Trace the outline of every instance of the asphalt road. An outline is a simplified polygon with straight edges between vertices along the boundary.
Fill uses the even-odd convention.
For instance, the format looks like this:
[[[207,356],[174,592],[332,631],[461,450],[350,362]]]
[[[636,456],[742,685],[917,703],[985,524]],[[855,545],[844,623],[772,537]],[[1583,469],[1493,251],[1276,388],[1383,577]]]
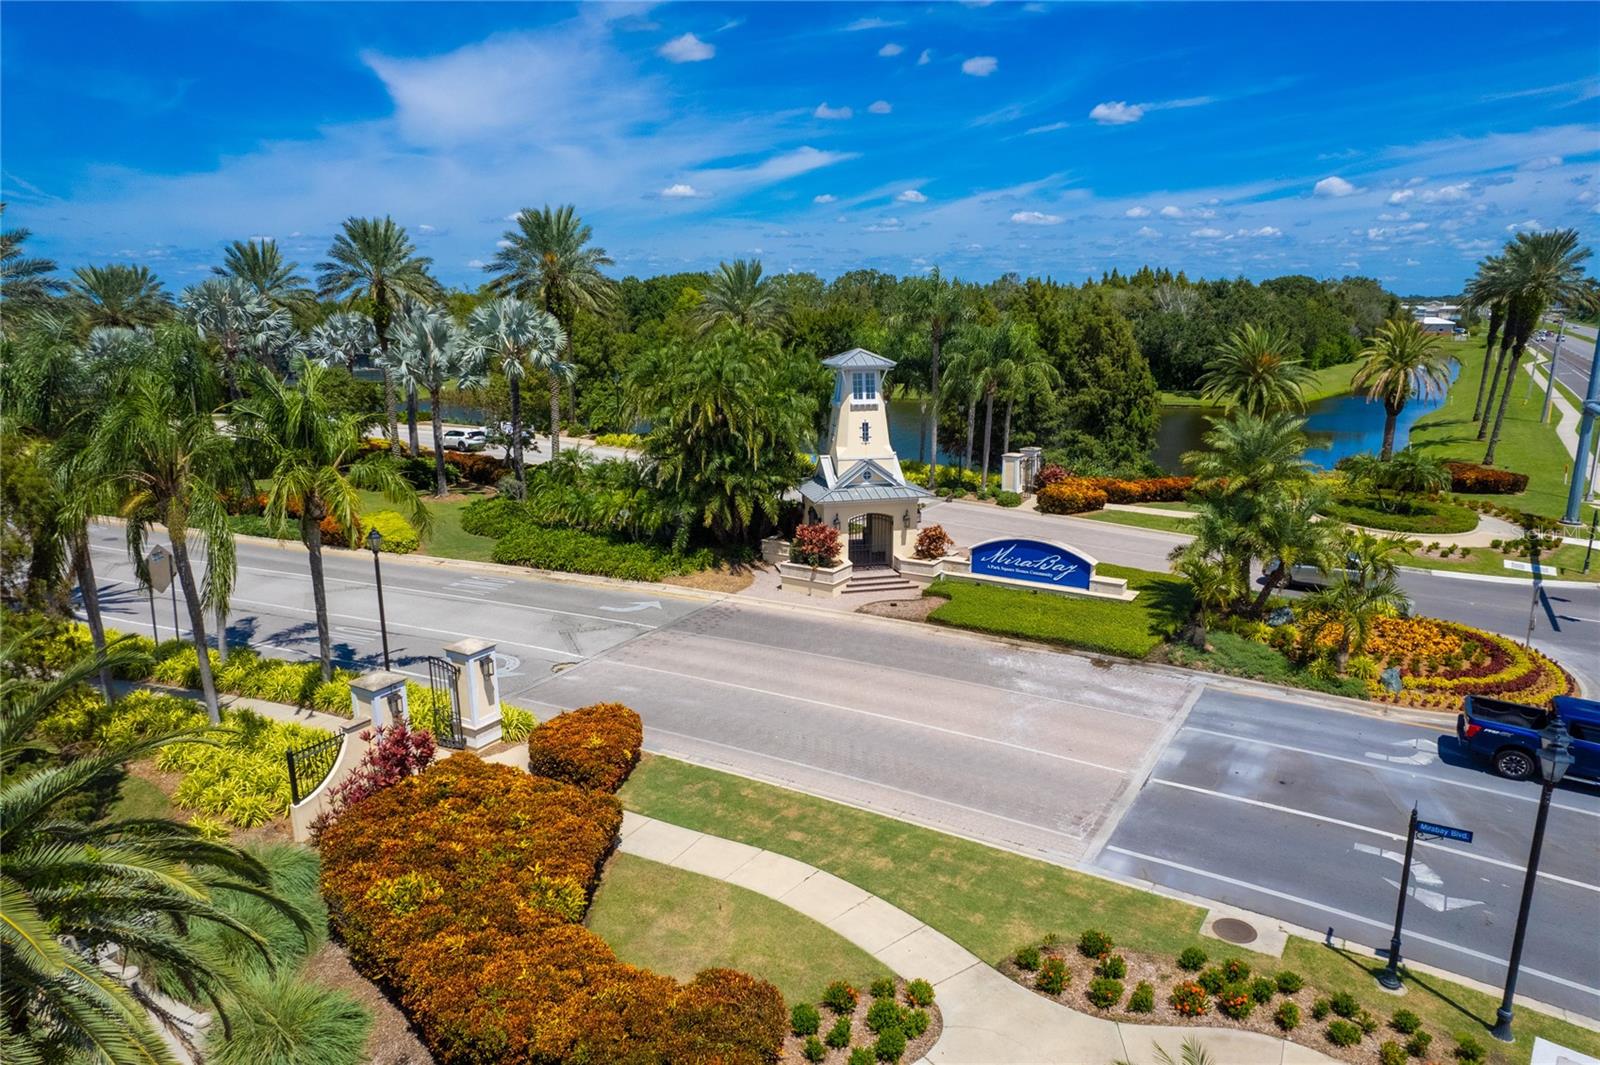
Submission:
[[[1557,359],[1557,379],[1581,400],[1586,396],[1589,379],[1593,364],[1595,341],[1593,331],[1569,326],[1562,337]],[[1555,347],[1554,334],[1550,340],[1543,341],[1535,340],[1531,344],[1547,357]]]
[[[1095,862],[1105,869],[1367,943],[1386,947],[1393,921],[1407,820],[1414,803],[1423,819],[1472,830],[1473,843],[1418,842],[1402,955],[1499,986],[1514,927],[1539,790],[1537,783],[1502,781],[1465,757],[1452,733],[1210,689],[1196,704]],[[1518,988],[1531,997],[1600,1017],[1600,788],[1575,781],[1561,785],[1552,807]]]

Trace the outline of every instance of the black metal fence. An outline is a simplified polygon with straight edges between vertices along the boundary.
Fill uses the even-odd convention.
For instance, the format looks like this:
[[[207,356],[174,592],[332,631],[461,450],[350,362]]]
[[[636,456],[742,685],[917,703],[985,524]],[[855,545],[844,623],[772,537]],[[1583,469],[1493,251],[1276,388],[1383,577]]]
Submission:
[[[338,758],[344,738],[342,733],[327,739],[286,751],[286,756],[292,803],[296,804],[316,789],[329,774]]]
[[[425,719],[438,745],[452,749],[463,749],[465,745],[457,687],[458,667],[446,659],[430,656],[427,660],[430,685],[430,704],[426,709]],[[413,723],[421,724],[418,708],[412,708]]]

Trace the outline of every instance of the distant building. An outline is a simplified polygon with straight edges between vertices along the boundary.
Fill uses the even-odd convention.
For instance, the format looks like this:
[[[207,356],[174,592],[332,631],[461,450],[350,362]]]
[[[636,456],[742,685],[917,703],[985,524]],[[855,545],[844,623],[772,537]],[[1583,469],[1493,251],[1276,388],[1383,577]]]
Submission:
[[[1441,302],[1431,302],[1412,305],[1410,311],[1414,319],[1421,320],[1430,317],[1448,319],[1453,323],[1458,322],[1462,316],[1462,309],[1460,305],[1449,304]]]
[[[1429,315],[1420,318],[1420,324],[1424,332],[1449,335],[1454,333],[1456,326],[1456,322],[1448,318]]]

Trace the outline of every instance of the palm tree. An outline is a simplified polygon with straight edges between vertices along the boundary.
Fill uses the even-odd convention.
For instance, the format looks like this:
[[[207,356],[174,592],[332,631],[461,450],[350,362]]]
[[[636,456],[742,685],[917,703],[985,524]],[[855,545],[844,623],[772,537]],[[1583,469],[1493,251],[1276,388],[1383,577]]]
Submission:
[[[980,496],[987,493],[992,437],[992,420],[994,400],[1020,371],[1019,367],[1036,365],[1040,359],[1032,328],[1008,318],[993,325],[976,327],[962,337],[960,371],[969,394],[969,425],[974,418],[976,403],[981,397],[985,410],[982,438],[982,465],[980,471]]]
[[[407,507],[409,520],[424,534],[431,528],[431,517],[415,491],[386,456],[359,458],[363,425],[360,416],[335,414],[329,398],[330,374],[328,367],[302,360],[291,386],[257,367],[251,397],[234,407],[235,422],[242,438],[267,468],[267,518],[280,525],[298,511],[300,539],[308,551],[323,681],[332,680],[331,642],[322,555],[322,521],[330,517],[351,546],[359,545],[362,533],[360,489],[382,492],[391,502]]]
[[[1017,347],[1000,362],[1001,391],[1006,401],[1003,423],[1001,454],[1009,453],[1013,412],[1016,402],[1041,394],[1047,396],[1062,385],[1061,376],[1042,349],[1032,342],[1030,337],[1030,342]]]
[[[929,413],[926,432],[928,449],[928,487],[935,488],[938,464],[938,419],[941,394],[940,374],[943,349],[947,340],[960,329],[968,317],[969,304],[959,284],[945,281],[936,266],[926,278],[912,279],[906,282],[907,309],[904,313],[908,320],[926,328],[929,351],[928,371]]]
[[[360,297],[370,305],[380,358],[392,454],[399,456],[400,448],[394,387],[390,374],[390,324],[407,300],[425,301],[435,297],[440,287],[428,272],[433,260],[419,255],[404,229],[387,216],[383,218],[348,218],[330,247],[327,260],[318,265],[319,296],[326,298]],[[415,394],[408,396],[408,419],[412,457],[418,453]]]
[[[377,336],[371,318],[355,312],[341,312],[332,315],[314,327],[307,339],[306,352],[308,358],[324,366],[340,365],[353,372],[361,358],[375,359],[377,352]]]
[[[103,267],[80,267],[74,271],[74,281],[68,297],[86,331],[99,326],[136,327],[153,326],[171,314],[172,299],[147,267],[111,264]]]
[[[23,245],[31,236],[31,230],[24,228],[0,230],[0,302],[10,305],[12,309],[41,303],[66,290],[66,283],[52,276],[57,269],[57,264],[48,258],[28,257],[23,254]],[[0,217],[4,212],[6,204],[0,201]]]
[[[535,301],[545,312],[554,316],[566,331],[565,366],[575,366],[572,349],[574,320],[578,311],[600,312],[610,307],[615,291],[614,283],[599,270],[614,263],[602,248],[587,246],[592,236],[592,228],[580,220],[571,204],[553,210],[547,205],[540,212],[528,207],[517,214],[517,228],[505,232],[502,249],[484,269],[495,275],[490,283],[497,290]],[[559,380],[552,375],[552,408],[559,413]],[[559,429],[552,427],[551,455],[559,454]]]
[[[1318,520],[1318,511],[1326,502],[1326,493],[1304,487],[1262,511],[1252,531],[1252,538],[1264,562],[1277,563],[1264,567],[1262,586],[1251,608],[1251,615],[1258,617],[1265,613],[1269,598],[1287,582],[1294,567],[1305,564],[1325,569],[1334,557],[1332,533],[1328,524]]]
[[[1255,495],[1273,487],[1303,483],[1310,475],[1303,456],[1307,441],[1303,430],[1305,419],[1285,412],[1263,417],[1244,413],[1237,413],[1228,419],[1212,419],[1212,427],[1202,439],[1206,449],[1187,453],[1182,458],[1196,478],[1198,489],[1223,495]]]
[[[1513,345],[1483,463],[1492,466],[1517,368],[1527,342],[1537,324],[1551,305],[1559,302],[1571,307],[1587,307],[1593,298],[1593,291],[1584,279],[1584,261],[1592,255],[1590,249],[1578,245],[1577,230],[1567,229],[1518,234],[1504,254],[1507,266],[1495,278],[1491,289],[1507,300],[1509,307],[1507,329],[1512,335]]]
[[[1305,409],[1301,389],[1311,376],[1311,371],[1293,350],[1292,342],[1280,332],[1245,323],[1220,346],[1206,373],[1200,378],[1202,396],[1227,408],[1238,406],[1251,414],[1264,415]]]
[[[233,535],[222,500],[225,491],[241,487],[234,463],[234,440],[219,429],[213,411],[192,402],[172,373],[143,366],[126,376],[119,396],[105,410],[89,435],[86,451],[91,470],[115,487],[127,525],[128,551],[143,579],[146,540],[152,524],[164,524],[187,607],[207,711],[213,724],[220,722],[217,694],[209,662],[204,607],[221,610],[227,602],[236,568]],[[196,581],[188,543],[191,533],[199,532],[206,545],[208,561],[203,592]]]
[[[553,372],[566,339],[564,331],[553,316],[514,297],[502,297],[478,307],[469,318],[465,358],[476,374],[496,360],[508,382],[510,395],[511,441],[508,448],[515,480],[525,486],[522,440],[521,381],[530,364]],[[552,433],[559,432],[559,410],[552,407]]]
[[[1473,420],[1478,422],[1482,417],[1486,389],[1491,379],[1490,367],[1496,339],[1505,323],[1505,301],[1493,295],[1491,278],[1500,265],[1499,257],[1488,257],[1480,263],[1476,274],[1466,287],[1464,313],[1486,305],[1489,311],[1483,363],[1475,401]]]
[[[763,278],[760,260],[737,260],[731,263],[721,262],[716,273],[712,275],[695,315],[702,333],[722,323],[728,323],[746,330],[761,330],[774,328],[783,322],[784,309],[769,280]]]
[[[29,737],[60,702],[96,673],[131,665],[140,657],[126,641],[113,642],[105,653],[81,658],[44,682],[24,679],[19,649],[30,633],[12,631],[0,649],[0,904],[0,968],[6,973],[0,1020],[0,1042],[9,1061],[99,1060],[114,1063],[174,1063],[175,1059],[144,1006],[121,980],[102,969],[101,958],[119,955],[168,969],[187,992],[222,1012],[226,978],[213,957],[193,948],[186,932],[198,921],[230,928],[272,963],[266,939],[218,906],[219,892],[242,892],[264,900],[309,936],[310,922],[272,892],[269,873],[256,859],[228,844],[206,841],[190,826],[159,818],[107,819],[85,824],[59,816],[59,803],[165,744],[195,739],[194,733],[161,732],[57,762]]]
[[[1418,545],[1417,540],[1394,534],[1379,535],[1363,530],[1345,529],[1340,537],[1337,548],[1345,565],[1363,582],[1394,577],[1407,553]]]
[[[1359,357],[1363,361],[1351,381],[1355,388],[1367,390],[1369,399],[1382,399],[1386,416],[1380,461],[1386,461],[1392,456],[1398,417],[1410,400],[1417,395],[1425,399],[1444,393],[1449,387],[1451,357],[1440,349],[1438,335],[1425,332],[1420,324],[1410,317],[1395,317],[1381,324]]]
[[[1378,576],[1369,579],[1343,577],[1303,599],[1305,615],[1312,620],[1307,627],[1308,645],[1313,647],[1318,636],[1332,625],[1340,626],[1340,641],[1335,655],[1340,674],[1346,671],[1350,656],[1363,650],[1373,622],[1378,618],[1395,616],[1409,609],[1410,599],[1391,576]]]
[[[89,523],[99,515],[114,511],[117,501],[113,487],[107,479],[95,470],[82,449],[85,442],[82,433],[75,433],[57,442],[50,450],[48,460],[56,496],[57,522],[78,587],[93,646],[98,654],[105,655],[107,642],[88,534]],[[113,697],[110,670],[102,667],[98,677],[102,695],[109,703]]]
[[[447,312],[440,309],[415,308],[396,324],[396,352],[403,381],[413,395],[418,387],[427,388],[431,401],[432,435],[436,477],[436,496],[443,497],[448,489],[445,468],[441,409],[443,388],[448,381],[466,376],[463,358],[461,330]]]
[[[1203,549],[1191,544],[1177,548],[1173,553],[1173,571],[1187,581],[1192,600],[1191,613],[1184,630],[1184,638],[1198,650],[1205,651],[1207,643],[1207,631],[1212,617],[1223,612],[1245,592],[1238,582],[1237,569],[1211,557]]]
[[[213,275],[240,279],[275,307],[284,310],[292,310],[305,306],[313,297],[304,277],[296,275],[299,263],[285,260],[275,240],[261,239],[246,241],[233,241],[224,253],[224,265],[212,267]]]
[[[182,300],[183,319],[194,327],[202,339],[214,342],[221,353],[224,379],[230,400],[239,398],[238,377],[240,358],[245,354],[276,359],[276,354],[286,348],[294,332],[288,312],[277,308],[248,283],[235,277],[213,277],[185,290]]]

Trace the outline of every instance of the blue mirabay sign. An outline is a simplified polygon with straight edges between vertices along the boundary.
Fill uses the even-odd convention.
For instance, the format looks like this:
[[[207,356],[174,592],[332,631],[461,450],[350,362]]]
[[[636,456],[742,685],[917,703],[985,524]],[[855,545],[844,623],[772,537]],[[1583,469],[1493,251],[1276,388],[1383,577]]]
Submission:
[[[1068,588],[1088,589],[1094,563],[1062,545],[1044,541],[1016,538],[1004,538],[987,541],[972,547],[970,573],[975,576],[991,576]]]

